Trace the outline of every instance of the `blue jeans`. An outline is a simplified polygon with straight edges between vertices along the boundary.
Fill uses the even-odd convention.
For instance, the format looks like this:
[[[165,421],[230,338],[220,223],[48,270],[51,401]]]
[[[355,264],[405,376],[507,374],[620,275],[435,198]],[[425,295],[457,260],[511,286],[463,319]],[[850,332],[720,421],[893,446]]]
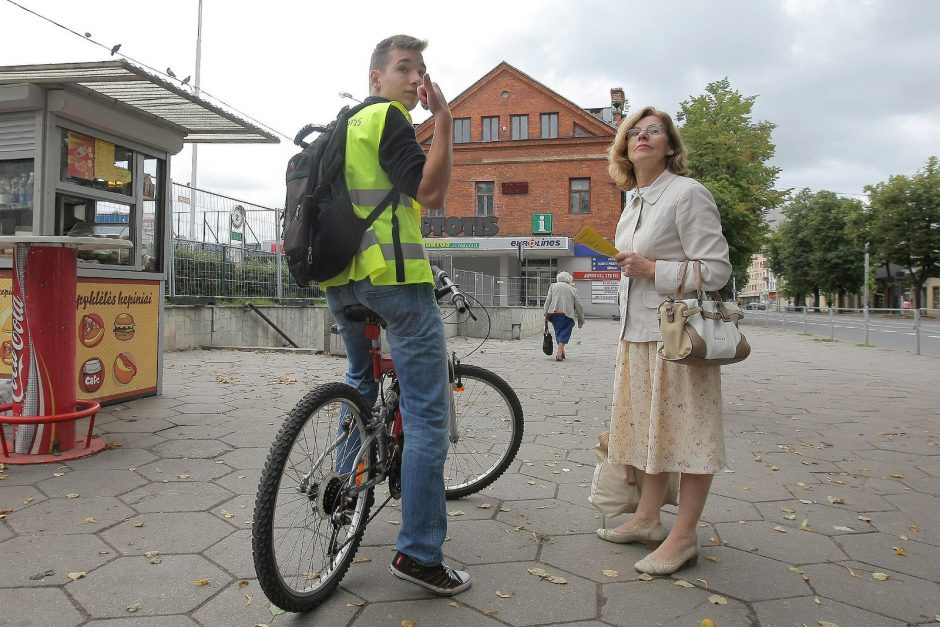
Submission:
[[[432,286],[428,283],[376,287],[367,279],[326,289],[327,303],[338,324],[348,357],[348,368],[344,381],[362,393],[371,408],[377,398],[378,387],[372,375],[372,364],[369,352],[372,343],[365,337],[363,324],[347,321],[343,315],[343,307],[361,303],[381,316],[387,323],[386,332],[401,390],[400,405],[405,435],[405,443],[402,460],[402,523],[397,542],[397,549],[428,567],[443,562],[442,546],[447,533],[447,520],[443,468],[449,445],[448,434],[449,382],[444,328]]]

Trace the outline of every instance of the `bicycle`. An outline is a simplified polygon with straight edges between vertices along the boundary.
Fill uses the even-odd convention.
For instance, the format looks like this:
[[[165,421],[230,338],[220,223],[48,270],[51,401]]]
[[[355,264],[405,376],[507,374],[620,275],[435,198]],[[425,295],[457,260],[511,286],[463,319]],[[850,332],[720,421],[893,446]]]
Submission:
[[[392,360],[381,355],[381,318],[361,304],[344,309],[347,319],[365,322],[365,334],[371,341],[372,373],[380,388],[375,405],[370,409],[360,392],[343,383],[327,383],[309,392],[292,409],[275,438],[262,472],[255,504],[252,540],[253,561],[260,585],[269,600],[281,609],[297,612],[311,611],[334,591],[352,563],[367,526],[392,498],[401,498],[400,469],[404,435],[399,407],[399,386]],[[453,351],[449,357],[450,387],[450,446],[445,464],[445,494],[450,500],[476,493],[494,482],[512,462],[523,439],[523,410],[515,392],[501,377],[485,369],[461,363]],[[439,286],[435,291],[438,301],[449,295],[456,311],[476,319],[466,298],[445,272],[433,267]],[[387,480],[389,497],[369,516],[375,501],[374,488]]]

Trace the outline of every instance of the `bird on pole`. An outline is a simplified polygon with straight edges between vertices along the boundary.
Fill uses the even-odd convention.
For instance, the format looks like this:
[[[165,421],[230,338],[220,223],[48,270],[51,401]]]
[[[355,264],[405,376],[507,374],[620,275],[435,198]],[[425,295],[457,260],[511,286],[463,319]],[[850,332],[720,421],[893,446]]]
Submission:
[[[111,56],[115,55],[119,50],[120,49],[122,44],[118,44],[114,46],[113,46],[110,51]]]
[[[175,74],[169,66],[166,70],[167,75],[172,78],[176,78],[176,76]]]
[[[181,82],[182,85],[188,85],[191,79],[191,76],[186,76]]]

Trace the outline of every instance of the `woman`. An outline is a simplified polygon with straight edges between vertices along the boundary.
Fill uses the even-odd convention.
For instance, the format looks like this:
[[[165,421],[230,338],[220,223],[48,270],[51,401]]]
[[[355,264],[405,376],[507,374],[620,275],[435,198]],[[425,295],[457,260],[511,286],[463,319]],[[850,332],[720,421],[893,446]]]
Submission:
[[[725,465],[719,368],[680,365],[662,360],[657,353],[660,335],[656,313],[661,300],[676,293],[681,263],[687,260],[700,260],[702,289],[715,292],[725,285],[731,274],[728,245],[722,234],[719,213],[709,190],[686,175],[686,149],[670,116],[649,106],[624,119],[609,150],[609,172],[619,187],[632,192],[616,229],[617,262],[623,268],[620,286],[621,332],[614,386],[608,461],[632,465],[643,474],[639,504],[633,517],[614,529],[597,529],[597,536],[614,543],[646,542],[654,551],[635,564],[636,570],[650,574],[668,574],[698,560],[697,526],[715,473]],[[659,520],[670,473],[681,473],[678,517],[669,534]],[[687,274],[681,292],[694,292],[694,271]]]
[[[552,323],[558,348],[555,357],[556,361],[561,361],[565,359],[565,346],[570,340],[575,318],[577,319],[579,329],[583,327],[584,322],[583,309],[577,289],[572,284],[573,277],[570,273],[562,271],[557,274],[556,281],[549,288],[544,307],[545,318]]]

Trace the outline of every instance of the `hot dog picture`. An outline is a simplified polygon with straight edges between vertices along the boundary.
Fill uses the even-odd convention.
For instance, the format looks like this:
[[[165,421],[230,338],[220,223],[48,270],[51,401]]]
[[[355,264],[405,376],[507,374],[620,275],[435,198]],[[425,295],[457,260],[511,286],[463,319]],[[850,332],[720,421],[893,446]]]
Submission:
[[[118,382],[125,385],[131,382],[137,373],[137,366],[132,356],[126,353],[119,353],[115,359],[113,365],[113,372],[115,377]]]
[[[114,327],[113,331],[115,338],[122,341],[126,341],[132,339],[135,333],[135,321],[132,315],[125,313],[121,313],[116,316],[114,320]]]
[[[79,339],[83,346],[90,348],[97,346],[103,340],[106,331],[104,323],[101,317],[96,314],[87,314],[82,317],[79,326]]]

